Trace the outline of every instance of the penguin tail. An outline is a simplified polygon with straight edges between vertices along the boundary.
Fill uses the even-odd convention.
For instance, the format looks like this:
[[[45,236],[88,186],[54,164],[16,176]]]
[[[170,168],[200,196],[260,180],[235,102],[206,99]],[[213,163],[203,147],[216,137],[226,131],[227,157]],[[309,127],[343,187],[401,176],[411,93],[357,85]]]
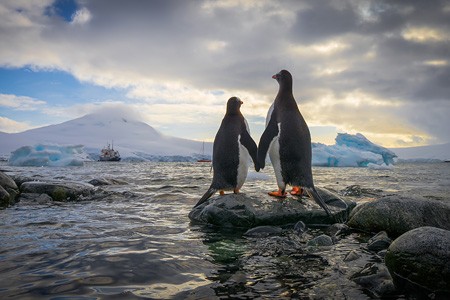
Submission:
[[[194,207],[194,208],[200,205],[208,200],[217,190],[217,189],[210,187],[201,198]]]
[[[315,187],[305,187],[305,189],[309,196],[314,199],[316,203],[320,205],[325,211],[330,218],[332,215],[331,211],[330,210],[327,206],[325,202],[322,198],[318,193]]]

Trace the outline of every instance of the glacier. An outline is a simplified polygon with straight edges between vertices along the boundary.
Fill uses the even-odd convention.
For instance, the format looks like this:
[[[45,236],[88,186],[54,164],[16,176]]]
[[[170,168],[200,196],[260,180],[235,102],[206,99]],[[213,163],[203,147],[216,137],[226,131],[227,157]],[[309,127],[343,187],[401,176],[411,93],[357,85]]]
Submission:
[[[334,145],[327,145],[319,143],[312,143],[312,166],[337,167],[366,167],[370,169],[391,169],[396,161],[397,156],[393,151],[375,144],[359,133],[354,135],[345,133],[339,133],[336,138]],[[98,152],[93,149],[85,148],[81,145],[73,145],[67,146],[39,144],[33,146],[24,146],[12,152],[9,160],[9,164],[15,166],[82,166],[85,161],[94,161],[98,159]],[[129,149],[124,156],[122,152],[122,161],[127,162],[152,161],[159,162],[195,162],[199,159],[199,154],[184,155],[174,155],[170,154],[162,155],[156,155],[139,151],[133,151]]]
[[[38,144],[34,146],[23,146],[12,152],[8,161],[9,165],[16,166],[48,166],[52,167],[73,166],[82,166],[86,158],[86,154],[83,150],[83,145],[72,145],[66,146],[54,145]]]

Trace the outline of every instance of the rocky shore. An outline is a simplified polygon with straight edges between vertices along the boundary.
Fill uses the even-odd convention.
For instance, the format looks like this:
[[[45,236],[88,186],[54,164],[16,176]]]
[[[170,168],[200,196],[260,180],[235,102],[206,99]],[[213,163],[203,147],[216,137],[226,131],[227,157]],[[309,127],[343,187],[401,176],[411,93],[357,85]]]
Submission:
[[[251,250],[239,258],[240,265],[245,266],[242,272],[250,266],[264,266],[269,270],[274,267],[268,258],[279,258],[280,265],[275,268],[282,268],[294,277],[319,282],[315,290],[304,290],[305,293],[340,298],[353,296],[345,294],[345,289],[328,284],[320,285],[323,276],[334,278],[342,285],[359,285],[371,298],[399,296],[414,299],[449,299],[450,292],[450,201],[428,199],[417,196],[389,195],[356,205],[354,197],[363,191],[357,186],[352,186],[339,193],[322,188],[317,189],[334,214],[330,218],[312,199],[292,197],[279,201],[262,194],[233,194],[214,197],[190,212],[189,217],[192,222],[215,228],[242,231],[245,239],[252,245]],[[14,179],[0,171],[0,208],[7,208],[18,203],[53,203],[75,201],[97,201],[122,196],[102,189],[104,185],[126,184],[112,179],[98,178],[88,182],[60,181],[18,177]],[[203,295],[207,287],[202,287],[189,293],[188,298]],[[238,273],[223,284],[240,285]],[[319,266],[327,265],[325,269]]]

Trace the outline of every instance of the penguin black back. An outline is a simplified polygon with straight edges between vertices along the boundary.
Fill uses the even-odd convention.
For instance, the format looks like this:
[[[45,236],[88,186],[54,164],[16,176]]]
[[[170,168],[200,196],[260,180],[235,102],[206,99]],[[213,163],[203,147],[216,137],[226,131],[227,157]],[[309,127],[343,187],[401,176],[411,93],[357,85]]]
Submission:
[[[219,129],[215,137],[213,147],[213,179],[210,188],[195,206],[197,206],[204,202],[213,194],[218,190],[230,190],[238,191],[242,185],[246,177],[248,168],[248,154],[255,163],[255,169],[260,170],[257,166],[257,148],[256,144],[251,137],[249,133],[247,124],[240,110],[242,102],[238,97],[233,97],[228,100],[226,113],[222,121]],[[247,150],[241,150],[242,146]]]

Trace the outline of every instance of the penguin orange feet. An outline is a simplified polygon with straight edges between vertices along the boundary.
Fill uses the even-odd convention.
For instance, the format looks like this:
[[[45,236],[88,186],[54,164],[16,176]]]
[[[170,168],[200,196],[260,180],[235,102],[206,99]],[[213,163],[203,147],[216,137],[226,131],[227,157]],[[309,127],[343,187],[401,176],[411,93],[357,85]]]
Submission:
[[[283,198],[287,196],[286,195],[285,191],[284,191],[280,189],[278,191],[274,191],[267,193],[271,196]]]
[[[225,195],[225,194],[224,190],[220,190],[220,194],[221,196]]]
[[[234,194],[239,194],[239,189],[237,188],[233,190]]]
[[[293,186],[292,191],[290,193],[291,195],[302,196],[303,194],[303,189],[301,187],[297,186]]]

